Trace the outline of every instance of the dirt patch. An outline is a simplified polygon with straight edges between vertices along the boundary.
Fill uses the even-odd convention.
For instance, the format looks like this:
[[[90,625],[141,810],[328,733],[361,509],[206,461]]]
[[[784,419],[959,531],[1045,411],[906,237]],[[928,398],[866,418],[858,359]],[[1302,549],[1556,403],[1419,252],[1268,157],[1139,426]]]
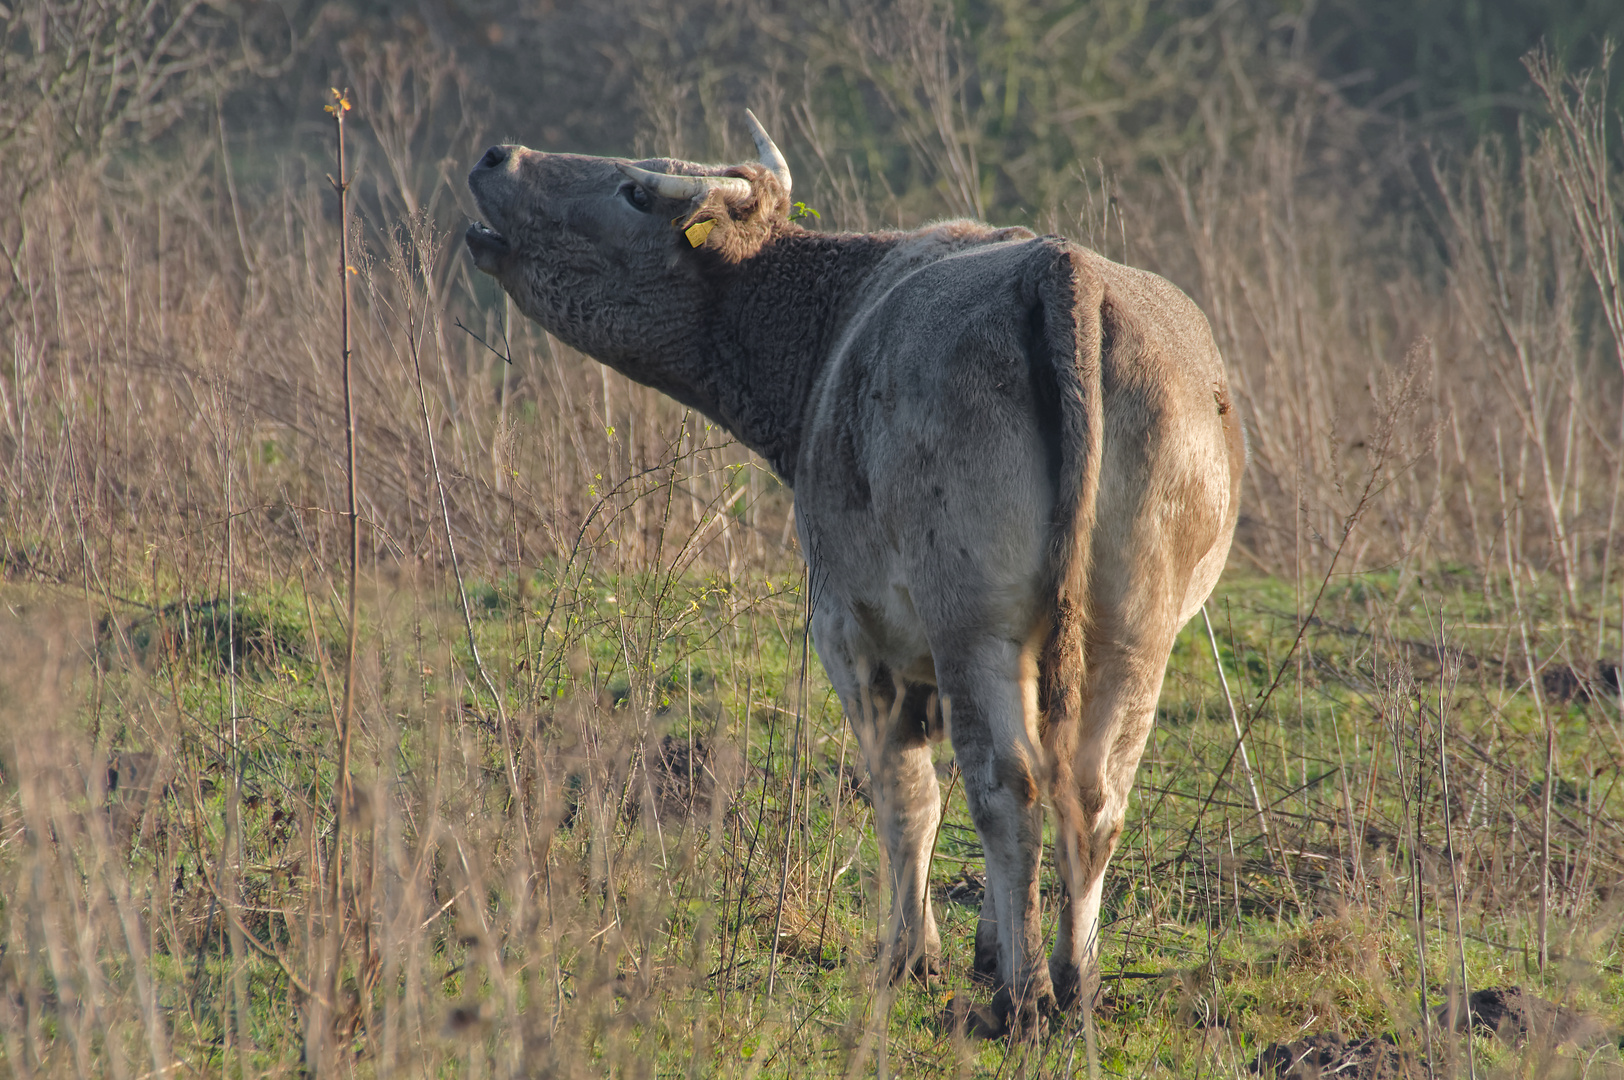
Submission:
[[[723,805],[730,801],[742,778],[741,756],[736,748],[724,742],[712,742],[701,737],[693,738],[667,735],[651,747],[648,757],[653,783],[656,810],[661,821],[672,821],[711,813],[715,799],[720,798]]]
[[[1474,992],[1469,997],[1469,1009],[1461,1010],[1458,997],[1438,1010],[1439,1020],[1447,1026],[1452,1020],[1455,1031],[1464,1030],[1468,1011],[1473,1026],[1478,1032],[1494,1035],[1509,1044],[1518,1045],[1531,1039],[1541,1045],[1552,1046],[1568,1043],[1584,1046],[1610,1040],[1614,1035],[1600,1019],[1532,994],[1518,986],[1481,989]]]
[[[1426,1067],[1419,1058],[1400,1048],[1388,1036],[1350,1040],[1332,1032],[1322,1032],[1294,1042],[1268,1046],[1250,1066],[1251,1073],[1275,1080],[1317,1080],[1321,1078],[1341,1080],[1412,1080],[1426,1075]]]

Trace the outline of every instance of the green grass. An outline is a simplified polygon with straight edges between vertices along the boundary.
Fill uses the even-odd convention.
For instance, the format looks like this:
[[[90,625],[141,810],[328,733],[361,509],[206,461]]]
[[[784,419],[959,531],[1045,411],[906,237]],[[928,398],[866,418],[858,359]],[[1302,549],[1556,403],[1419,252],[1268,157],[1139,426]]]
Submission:
[[[814,657],[801,688],[802,596],[795,576],[728,582],[695,574],[603,575],[561,565],[470,587],[473,632],[504,702],[498,712],[473,670],[458,602],[444,586],[365,589],[355,770],[363,802],[343,827],[345,938],[327,1052],[357,1074],[477,1075],[510,1067],[551,1075],[978,1075],[1087,1073],[1088,1037],[1074,1016],[1037,1045],[960,1041],[937,1020],[952,994],[988,1000],[969,976],[980,851],[945,744],[936,751],[949,801],[932,878],[947,970],[934,985],[877,986],[873,956],[886,896],[856,749]],[[1231,575],[1210,608],[1270,832],[1263,835],[1201,620],[1181,632],[1109,885],[1093,1054],[1103,1075],[1236,1075],[1267,1045],[1321,1030],[1384,1036],[1424,1053],[1419,990],[1435,1008],[1466,964],[1471,987],[1518,984],[1616,1021],[1624,1012],[1618,887],[1624,880],[1615,697],[1541,691],[1556,732],[1548,966],[1537,969],[1537,884],[1545,732],[1494,584],[1446,574],[1422,587],[1379,574],[1332,582],[1298,650],[1296,612],[1313,600],[1280,580]],[[299,1069],[327,952],[336,769],[334,703],[345,665],[334,600],[283,581],[222,598],[136,588],[109,606],[56,587],[6,586],[14,632],[70,658],[51,700],[24,690],[26,655],[0,673],[8,692],[0,862],[6,1060],[14,1072],[74,1073],[76,1059],[143,1073],[168,1052],[199,1074],[276,1075]],[[1579,639],[1585,623],[1524,599],[1540,656]],[[1455,856],[1464,896],[1458,935],[1438,771],[1438,716],[1443,717]],[[1477,1038],[1478,1075],[1519,1075],[1536,1065],[1526,1052]],[[241,764],[241,855],[231,842],[233,760]],[[1451,683],[1435,647],[1441,639],[1468,658]],[[1447,1076],[1454,1041],[1435,1027],[1433,1059]],[[1426,969],[1415,938],[1417,853]],[[1603,1048],[1590,1070],[1617,1068],[1617,1048]],[[660,769],[658,747],[692,753]],[[236,714],[228,667],[237,642]],[[1280,673],[1263,711],[1250,710]]]

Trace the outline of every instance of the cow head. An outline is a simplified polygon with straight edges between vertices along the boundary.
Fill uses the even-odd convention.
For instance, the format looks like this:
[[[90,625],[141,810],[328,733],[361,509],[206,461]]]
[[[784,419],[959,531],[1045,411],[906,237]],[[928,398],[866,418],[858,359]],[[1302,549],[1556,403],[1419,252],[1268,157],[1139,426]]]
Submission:
[[[662,347],[661,334],[674,331],[672,313],[702,302],[706,272],[750,258],[777,233],[796,228],[789,224],[791,177],[783,157],[752,113],[747,113],[760,161],[729,167],[706,166],[667,158],[633,163],[621,159],[542,153],[515,144],[490,147],[467,180],[483,220],[470,226],[464,238],[478,268],[497,279],[523,312],[571,344],[614,364]]]

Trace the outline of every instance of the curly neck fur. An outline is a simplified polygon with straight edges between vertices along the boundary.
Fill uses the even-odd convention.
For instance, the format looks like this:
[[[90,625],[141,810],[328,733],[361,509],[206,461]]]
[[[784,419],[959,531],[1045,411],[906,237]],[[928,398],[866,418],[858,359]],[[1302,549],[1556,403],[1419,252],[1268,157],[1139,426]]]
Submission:
[[[786,224],[753,255],[735,263],[708,259],[690,300],[678,301],[685,311],[662,304],[663,331],[631,353],[588,350],[634,380],[653,387],[717,421],[770,463],[786,484],[793,485],[804,420],[820,372],[871,269],[896,245],[902,234],[818,234]]]

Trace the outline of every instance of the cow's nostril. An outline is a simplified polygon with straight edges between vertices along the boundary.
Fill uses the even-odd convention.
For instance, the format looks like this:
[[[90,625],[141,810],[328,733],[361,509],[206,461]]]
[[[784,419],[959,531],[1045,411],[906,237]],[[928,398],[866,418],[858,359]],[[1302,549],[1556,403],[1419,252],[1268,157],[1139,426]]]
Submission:
[[[485,168],[496,168],[503,164],[509,156],[509,151],[504,146],[493,146],[486,151],[479,164]]]

